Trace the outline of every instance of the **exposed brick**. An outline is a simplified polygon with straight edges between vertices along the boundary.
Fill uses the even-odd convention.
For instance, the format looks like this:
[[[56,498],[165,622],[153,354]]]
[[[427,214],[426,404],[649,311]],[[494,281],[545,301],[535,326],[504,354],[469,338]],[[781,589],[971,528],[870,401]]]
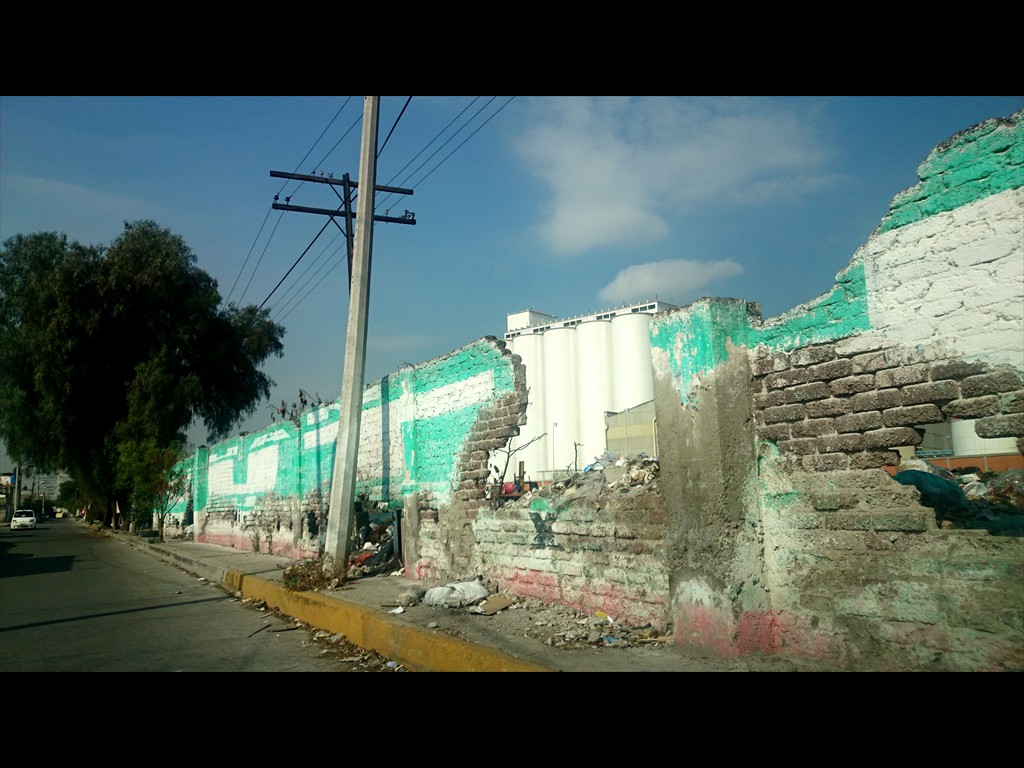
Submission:
[[[857,494],[851,491],[833,491],[831,492],[811,493],[811,504],[814,509],[821,511],[832,511],[847,508],[856,507],[858,499]]]
[[[897,466],[901,460],[900,454],[895,451],[865,451],[851,457],[851,469],[875,469],[890,466]]]
[[[895,368],[907,363],[906,356],[893,349],[880,350],[855,356],[851,359],[856,373],[871,373],[888,368]]]
[[[753,398],[753,403],[755,408],[760,409],[783,405],[787,402],[783,390],[775,390],[775,391],[759,394],[755,394]]]
[[[801,421],[791,424],[792,435],[794,438],[813,437],[834,433],[835,429],[833,419],[827,418]]]
[[[752,363],[751,368],[755,375],[760,376],[790,368],[788,357],[785,353],[776,353],[765,356],[760,356],[760,350],[759,355]]]
[[[857,375],[835,380],[830,383],[831,391],[834,395],[849,395],[874,389],[875,385],[873,375]]]
[[[790,359],[793,365],[798,366],[806,366],[813,365],[833,360],[836,357],[835,346],[831,344],[817,345],[805,347],[795,351],[790,355]]]
[[[954,400],[943,406],[942,410],[948,417],[966,419],[995,415],[1000,412],[1000,399],[996,396],[992,395],[978,398]]]
[[[836,417],[835,424],[837,431],[841,433],[854,432],[863,432],[868,430],[881,428],[883,423],[880,411],[871,411],[869,412],[859,413]]]
[[[819,438],[817,446],[819,452],[824,453],[851,452],[864,450],[864,440],[861,434],[855,432],[841,435],[824,435]]]
[[[1024,390],[1018,390],[1018,391],[1004,394],[999,397],[1000,411],[1004,413],[1015,413],[1024,412]]]
[[[757,438],[776,442],[790,439],[790,423],[778,423],[764,426],[757,429]]]
[[[990,368],[986,363],[978,362],[969,362],[955,360],[951,361],[940,361],[932,364],[931,369],[931,375],[933,380],[951,379],[958,380],[971,376],[987,372]]]
[[[912,405],[922,403],[944,403],[960,398],[960,387],[956,382],[948,380],[928,383],[909,385],[900,389],[903,405]]]
[[[796,402],[805,402],[809,400],[819,400],[831,397],[831,391],[828,385],[822,382],[814,382],[808,384],[795,386],[783,390],[787,402],[791,403]]]
[[[922,440],[921,435],[912,428],[903,427],[899,428],[873,430],[864,433],[865,445],[868,449],[877,448],[889,448],[903,446],[919,445]]]
[[[757,395],[764,392],[765,387],[762,379],[756,377],[752,377],[750,383],[750,390],[752,395]]]
[[[842,511],[825,515],[823,519],[827,529],[840,530],[868,531],[872,529],[870,513],[862,512]]]
[[[914,509],[901,511],[871,512],[872,528],[877,531],[891,531],[922,532],[934,526],[934,513],[920,509]]]
[[[800,404],[793,404],[763,409],[763,417],[766,424],[770,424],[785,421],[796,421],[804,418],[804,406]]]
[[[809,512],[800,512],[796,513],[790,513],[783,516],[783,523],[793,529],[802,530],[813,530],[821,528],[823,519],[823,515],[819,513]]]
[[[839,357],[851,357],[873,352],[882,349],[884,343],[882,338],[874,335],[859,334],[837,341],[835,345],[836,353]]]
[[[888,481],[884,486],[868,491],[862,498],[867,508],[873,510],[888,509],[896,507],[916,507],[921,499],[917,487],[902,485],[893,481]]]
[[[815,453],[815,446],[816,440],[807,438],[805,439],[792,439],[784,441],[779,441],[778,446],[780,452],[785,453],[801,455],[807,455]]]
[[[852,409],[852,404],[850,398],[829,398],[827,399],[813,401],[806,403],[806,413],[807,417],[812,418],[841,415],[850,413]]]
[[[876,383],[879,388],[895,387],[929,381],[929,366],[922,364],[877,371],[876,376]]]
[[[808,369],[812,376],[816,379],[824,381],[828,381],[852,375],[853,371],[853,366],[852,361],[845,359],[840,359],[812,366]]]
[[[979,437],[986,438],[1017,437],[1024,436],[1024,412],[983,418],[978,420],[975,425],[975,430]]]
[[[886,427],[913,426],[911,425],[941,423],[945,421],[945,416],[939,408],[932,404],[926,404],[915,406],[888,409],[882,412],[883,422]]]
[[[859,412],[873,410],[881,410],[901,406],[903,402],[898,389],[883,389],[855,394],[852,398],[852,411]]]
[[[788,370],[768,375],[765,378],[765,384],[768,389],[780,389],[805,383],[812,380],[812,378],[806,369],[788,369]]]
[[[813,470],[817,472],[832,472],[848,469],[850,460],[849,456],[843,453],[829,453],[825,454],[818,454],[813,457]]]
[[[963,397],[967,398],[1013,391],[1021,388],[1022,383],[1020,375],[1010,371],[1001,371],[965,378],[961,383],[960,387]]]

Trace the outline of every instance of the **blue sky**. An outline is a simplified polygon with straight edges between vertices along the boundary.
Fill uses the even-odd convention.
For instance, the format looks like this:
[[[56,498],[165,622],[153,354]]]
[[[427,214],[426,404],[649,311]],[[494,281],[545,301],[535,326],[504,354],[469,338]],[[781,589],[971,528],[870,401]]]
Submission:
[[[1024,109],[1023,96],[792,96],[786,97],[384,96],[381,101],[377,183],[414,189],[413,196],[377,195],[377,213],[415,214],[415,225],[377,223],[374,234],[365,382],[506,330],[506,314],[530,308],[565,318],[654,297],[680,306],[707,295],[759,301],[766,319],[824,293],[884,216],[894,195],[917,182],[916,169],[935,145],[976,123]],[[270,171],[334,174],[358,180],[363,96],[0,96],[0,241],[22,232],[56,231],[82,243],[108,245],[129,221],[149,218],[183,238],[229,301],[271,307],[271,318],[286,326],[284,358],[270,360],[263,368],[276,383],[270,403],[297,402],[300,389],[329,401],[340,395],[347,317],[347,271],[340,232],[321,215],[271,210],[275,193],[297,205],[335,208],[339,202],[327,186],[271,178]],[[254,430],[271,423],[269,403],[238,427]]]

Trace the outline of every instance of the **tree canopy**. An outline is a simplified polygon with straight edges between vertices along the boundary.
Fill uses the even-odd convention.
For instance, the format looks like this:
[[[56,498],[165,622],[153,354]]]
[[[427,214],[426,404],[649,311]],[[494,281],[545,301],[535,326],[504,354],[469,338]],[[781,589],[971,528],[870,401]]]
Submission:
[[[222,305],[216,281],[196,265],[196,256],[181,238],[151,221],[126,222],[124,232],[106,248],[69,242],[66,235],[47,232],[15,236],[2,243],[0,264],[0,433],[13,457],[41,467],[67,470],[88,494],[124,505],[143,490],[132,486],[144,482],[125,457],[162,447],[181,447],[188,427],[202,420],[211,440],[225,435],[269,396],[273,381],[259,369],[270,355],[282,356],[284,327],[269,321],[268,311],[251,306]]]

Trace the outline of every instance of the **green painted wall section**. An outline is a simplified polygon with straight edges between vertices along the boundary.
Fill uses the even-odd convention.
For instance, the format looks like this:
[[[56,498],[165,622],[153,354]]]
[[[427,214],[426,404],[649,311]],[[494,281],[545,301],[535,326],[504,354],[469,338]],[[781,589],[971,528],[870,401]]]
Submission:
[[[865,270],[863,263],[858,260],[837,276],[836,283],[832,291],[817,299],[760,327],[751,327],[746,337],[746,346],[755,347],[762,343],[774,350],[789,350],[811,344],[826,343],[850,336],[870,328]]]
[[[935,148],[918,168],[920,183],[896,195],[890,207],[890,211],[879,227],[880,232],[889,231],[980,200],[995,194],[1024,186],[1024,110],[1006,118],[988,121],[957,135]]]
[[[870,328],[865,271],[862,261],[856,261],[839,275],[832,291],[766,324],[761,324],[747,302],[731,299],[704,299],[685,308],[654,318],[651,333],[652,349],[663,351],[667,356],[674,384],[684,405],[693,405],[692,387],[719,364],[727,361],[729,344],[750,349],[762,344],[774,350],[789,350],[810,344],[834,341]]]
[[[514,390],[515,378],[511,358],[489,340],[481,340],[442,358],[392,374],[365,390],[362,412],[380,411],[382,429],[390,436],[396,427],[402,446],[381,445],[382,472],[357,479],[357,491],[367,491],[373,499],[387,496],[390,502],[421,489],[450,494],[458,460],[481,407]],[[258,507],[266,496],[292,497],[318,491],[328,496],[332,479],[340,409],[336,402],[303,413],[299,422],[281,421],[252,434],[234,436],[209,448],[203,447],[187,463],[194,476],[195,509],[235,509],[245,512]],[[218,472],[218,487],[210,487],[210,462],[231,462]],[[409,419],[409,413],[416,413],[416,402],[429,403],[431,416]],[[401,455],[401,466],[391,466],[392,447]],[[385,435],[361,435],[361,439],[385,441]]]
[[[445,502],[455,478],[459,459],[480,409],[486,404],[514,390],[514,371],[509,358],[490,342],[482,341],[468,346],[453,354],[416,368],[415,377],[410,383],[415,397],[435,396],[441,387],[451,388],[452,392],[460,392],[460,386],[475,377],[490,374],[491,381],[487,397],[435,416],[420,418],[403,430],[406,473],[399,486],[405,495],[415,489],[429,489],[441,495]]]
[[[457,461],[481,406],[477,404],[437,417],[417,420],[415,426],[414,449],[417,455],[416,482],[433,484],[448,483],[452,480]]]
[[[488,370],[494,370],[494,393],[499,396],[506,393],[514,388],[514,376],[511,366],[499,364],[503,356],[494,346],[486,342],[477,342],[450,355],[427,363],[415,369],[416,375],[413,384],[413,393],[419,395],[441,386],[452,385]]]
[[[679,394],[682,405],[694,405],[695,401],[690,392],[699,379],[727,360],[729,343],[744,345],[750,332],[747,302],[735,300],[707,299],[695,303],[684,309],[656,317],[652,323],[651,338],[652,348],[666,352],[674,386]]]

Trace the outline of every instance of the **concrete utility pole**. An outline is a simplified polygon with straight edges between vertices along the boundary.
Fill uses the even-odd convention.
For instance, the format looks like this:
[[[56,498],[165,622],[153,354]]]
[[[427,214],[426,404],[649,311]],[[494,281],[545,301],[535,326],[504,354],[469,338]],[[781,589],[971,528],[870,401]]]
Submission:
[[[411,195],[412,189],[375,185],[378,125],[379,97],[364,97],[364,110],[359,182],[351,182],[347,173],[340,179],[329,176],[272,171],[270,176],[326,185],[337,194],[337,187],[342,186],[341,205],[333,209],[292,205],[290,196],[281,204],[275,194],[273,209],[326,215],[340,228],[335,218],[344,217],[349,273],[349,311],[339,421],[325,548],[325,554],[344,570],[350,554],[364,372],[368,298],[372,249],[373,221],[415,225],[415,213],[407,210],[401,216],[375,215],[375,191]],[[364,198],[355,215],[355,238],[352,225],[352,194],[353,189],[361,189]]]
[[[359,176],[359,189],[364,198],[359,203],[356,217],[355,246],[350,283],[349,307],[339,419],[328,519],[325,554],[346,574],[350,554],[365,361],[367,317],[375,200],[379,96],[365,96]]]

